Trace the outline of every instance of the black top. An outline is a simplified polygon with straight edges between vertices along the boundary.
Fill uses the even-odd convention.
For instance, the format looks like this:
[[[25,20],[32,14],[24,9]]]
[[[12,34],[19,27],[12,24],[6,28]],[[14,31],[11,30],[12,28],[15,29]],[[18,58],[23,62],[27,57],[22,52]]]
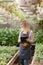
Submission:
[[[21,39],[20,46],[20,51],[19,55],[20,53],[20,58],[25,59],[30,59],[30,47],[30,42],[28,42],[26,40],[26,38],[29,38],[29,32],[26,33],[28,34],[24,34],[22,31],[20,38]],[[29,46],[25,47],[23,45],[24,42],[26,42],[29,44]]]

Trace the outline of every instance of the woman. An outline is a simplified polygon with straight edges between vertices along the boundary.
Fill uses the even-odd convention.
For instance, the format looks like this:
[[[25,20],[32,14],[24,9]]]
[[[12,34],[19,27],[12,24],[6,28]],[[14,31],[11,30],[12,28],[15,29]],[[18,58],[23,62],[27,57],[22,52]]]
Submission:
[[[19,36],[18,41],[20,44],[20,48],[19,55],[21,62],[22,65],[28,65],[28,61],[30,58],[30,44],[33,40],[32,36],[33,38],[33,33],[30,29],[29,23],[25,20],[21,22],[20,23],[20,28],[21,30]]]

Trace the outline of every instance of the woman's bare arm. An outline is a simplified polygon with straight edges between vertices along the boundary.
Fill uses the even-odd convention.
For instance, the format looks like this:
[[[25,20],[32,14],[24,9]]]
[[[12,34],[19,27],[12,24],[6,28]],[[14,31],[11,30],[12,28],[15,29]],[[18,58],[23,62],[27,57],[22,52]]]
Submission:
[[[29,38],[25,39],[28,40],[26,41],[33,42],[33,32],[31,31],[29,35]]]
[[[21,42],[20,35],[21,37],[21,31],[18,38],[18,43]]]

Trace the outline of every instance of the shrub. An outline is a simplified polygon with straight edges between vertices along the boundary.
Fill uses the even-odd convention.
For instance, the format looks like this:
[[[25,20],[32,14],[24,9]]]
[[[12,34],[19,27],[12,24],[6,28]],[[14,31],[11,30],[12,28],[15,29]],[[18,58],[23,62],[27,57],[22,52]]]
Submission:
[[[34,33],[34,42],[41,43],[43,43],[43,29],[41,29],[35,32]]]
[[[19,47],[13,46],[7,46],[9,47],[5,46],[0,46],[0,65],[6,65],[7,61],[12,58],[13,55],[17,52],[18,48]]]
[[[39,43],[40,44],[37,43],[35,47],[35,51],[34,56],[37,57],[35,58],[39,60],[43,59],[43,44]]]
[[[5,28],[1,29],[0,30],[0,45],[13,45],[17,42],[19,33],[19,30],[17,29],[13,29],[7,28],[3,29]]]

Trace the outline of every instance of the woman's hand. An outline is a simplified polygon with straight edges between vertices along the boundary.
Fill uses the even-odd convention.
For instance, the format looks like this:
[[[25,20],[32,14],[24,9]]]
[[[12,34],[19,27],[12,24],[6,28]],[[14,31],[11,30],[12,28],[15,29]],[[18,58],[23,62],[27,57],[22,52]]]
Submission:
[[[30,42],[30,38],[27,38],[26,41],[29,42]]]

